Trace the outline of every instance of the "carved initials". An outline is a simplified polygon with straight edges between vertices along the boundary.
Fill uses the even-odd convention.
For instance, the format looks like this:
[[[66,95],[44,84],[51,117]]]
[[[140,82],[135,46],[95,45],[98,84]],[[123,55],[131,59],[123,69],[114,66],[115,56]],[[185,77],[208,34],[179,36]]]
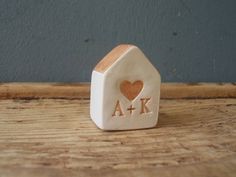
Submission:
[[[147,105],[151,98],[142,98],[140,99],[141,105],[141,107],[140,114],[149,113],[150,111]],[[124,116],[124,114],[121,107],[120,102],[121,101],[117,100],[114,111],[112,115],[113,116]],[[127,109],[128,112],[129,110],[130,116],[136,108],[131,105]]]
[[[146,105],[148,103],[151,98],[143,98],[139,99],[141,100],[141,109],[140,114],[146,113],[150,112],[150,111]]]
[[[118,116],[123,116],[124,115],[121,108],[119,100],[117,100],[117,101],[114,112],[113,112],[112,116],[116,116],[117,114],[115,113],[118,113]]]

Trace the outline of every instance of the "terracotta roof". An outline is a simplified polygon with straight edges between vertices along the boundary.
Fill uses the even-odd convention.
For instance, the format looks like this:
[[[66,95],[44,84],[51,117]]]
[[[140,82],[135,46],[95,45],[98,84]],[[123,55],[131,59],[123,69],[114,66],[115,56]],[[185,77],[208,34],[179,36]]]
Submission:
[[[111,51],[98,63],[94,69],[94,71],[100,72],[102,73],[106,71],[118,58],[132,47],[134,47],[134,45],[124,44],[120,45],[119,45],[116,47]]]

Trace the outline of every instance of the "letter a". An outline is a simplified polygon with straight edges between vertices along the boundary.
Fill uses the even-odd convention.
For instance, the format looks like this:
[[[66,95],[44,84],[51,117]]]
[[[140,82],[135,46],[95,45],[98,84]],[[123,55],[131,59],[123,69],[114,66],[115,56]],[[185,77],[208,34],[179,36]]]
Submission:
[[[150,112],[150,111],[146,105],[151,98],[142,98],[140,99],[141,101],[141,109],[140,114],[146,113]]]
[[[112,116],[116,116],[117,114],[115,113],[118,112],[119,113],[118,116],[123,116],[124,115],[121,108],[119,100],[117,100],[117,101],[114,112],[113,112]]]

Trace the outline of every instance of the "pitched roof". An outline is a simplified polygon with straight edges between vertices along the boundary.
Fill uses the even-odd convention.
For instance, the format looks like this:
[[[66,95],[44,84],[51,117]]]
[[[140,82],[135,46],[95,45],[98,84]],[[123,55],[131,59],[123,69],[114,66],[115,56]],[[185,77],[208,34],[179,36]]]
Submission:
[[[116,47],[105,56],[95,67],[94,70],[95,71],[102,73],[104,73],[118,58],[119,60],[119,57],[130,49],[130,48],[135,47],[134,45],[124,44],[120,45],[119,45]]]

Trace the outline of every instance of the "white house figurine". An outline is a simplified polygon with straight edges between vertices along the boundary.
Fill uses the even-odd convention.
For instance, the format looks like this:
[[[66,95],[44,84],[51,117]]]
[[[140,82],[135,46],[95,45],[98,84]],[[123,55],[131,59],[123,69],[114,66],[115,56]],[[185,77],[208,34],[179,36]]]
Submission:
[[[148,128],[156,126],[158,119],[158,115],[160,95],[160,88],[161,80],[159,72],[156,69],[149,61],[139,48],[133,45],[120,45],[115,48],[109,53],[97,64],[92,73],[91,90],[90,115],[95,124],[100,128],[104,130],[120,130],[139,129]]]

